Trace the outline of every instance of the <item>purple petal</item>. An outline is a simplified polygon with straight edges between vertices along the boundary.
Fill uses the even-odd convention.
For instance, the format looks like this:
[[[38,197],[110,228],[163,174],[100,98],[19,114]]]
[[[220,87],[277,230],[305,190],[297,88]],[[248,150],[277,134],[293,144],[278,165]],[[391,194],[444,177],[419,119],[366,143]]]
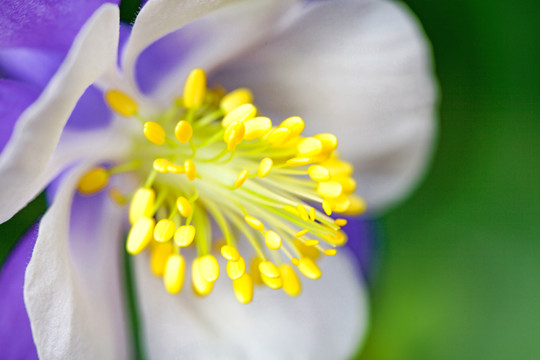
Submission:
[[[23,111],[27,107],[36,99],[39,94],[39,90],[35,87],[18,81],[6,79],[0,79],[0,152],[1,152],[11,136],[15,122]]]
[[[2,349],[2,357],[6,359],[37,359],[37,351],[32,336],[29,320],[24,303],[23,296],[23,288],[25,272],[28,263],[31,257],[33,248],[37,237],[37,226],[33,226],[19,242],[9,255],[0,272],[0,309],[3,309],[0,318],[0,349]]]
[[[47,50],[28,48],[11,48],[9,49],[0,49],[0,70],[2,78],[7,78],[24,82],[43,88],[57,70],[61,62],[64,55],[62,52]]]
[[[59,50],[65,52],[70,46],[75,36],[81,27],[97,8],[103,4],[109,2],[118,4],[119,0],[63,0],[59,1],[43,0],[30,0],[26,1],[14,0],[3,0],[0,9],[0,48],[19,47],[30,47]]]
[[[360,266],[362,273],[367,280],[369,280],[372,273],[374,261],[375,249],[377,239],[376,222],[374,220],[362,215],[362,217],[344,217],[347,219],[348,223],[343,229],[349,237],[346,246],[355,256]]]
[[[106,126],[110,123],[113,114],[105,102],[102,91],[92,85],[84,93],[77,103],[77,104],[66,124],[66,129],[73,130],[91,130]]]

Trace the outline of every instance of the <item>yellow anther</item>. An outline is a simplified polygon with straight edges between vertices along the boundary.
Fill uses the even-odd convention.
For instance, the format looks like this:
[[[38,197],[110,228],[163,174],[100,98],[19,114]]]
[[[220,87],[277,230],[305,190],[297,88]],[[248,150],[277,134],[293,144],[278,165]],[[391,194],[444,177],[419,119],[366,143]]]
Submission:
[[[317,190],[318,194],[325,198],[336,198],[342,194],[343,190],[343,188],[341,184],[336,181],[332,180],[330,180],[330,181],[318,183]]]
[[[315,221],[316,219],[316,212],[314,208],[312,207],[310,207],[309,210],[309,218],[311,221]]]
[[[166,242],[173,238],[173,234],[174,236],[176,226],[174,222],[168,219],[163,219],[159,220],[155,227],[154,232],[154,237],[157,241],[162,242]]]
[[[255,117],[244,122],[245,128],[245,134],[244,139],[247,141],[256,139],[261,137],[265,135],[269,132],[272,127],[272,123],[270,119],[266,117]]]
[[[335,219],[334,224],[341,227],[345,226],[348,223],[346,219],[338,218],[340,219]]]
[[[345,245],[348,239],[346,234],[344,232],[340,231],[338,232],[337,232],[332,236],[325,239],[332,245],[335,246],[341,246]]]
[[[233,280],[233,287],[235,295],[237,299],[240,303],[246,304],[251,302],[253,297],[254,283],[250,275],[246,273],[239,278]]]
[[[322,134],[318,134],[313,137],[319,140],[320,140],[322,145],[323,149],[324,152],[328,152],[332,151],[336,149],[338,144],[337,138],[335,135],[328,133],[324,133]]]
[[[348,176],[338,176],[333,178],[333,179],[341,184],[343,188],[343,192],[347,194],[350,194],[354,192],[356,188],[356,182],[352,177]]]
[[[150,264],[152,272],[157,276],[162,276],[164,273],[166,264],[169,257],[173,251],[173,247],[171,242],[161,243],[154,242],[151,247],[152,251],[151,252],[151,257]]]
[[[327,199],[335,212],[342,213],[346,211],[350,206],[350,197],[343,193],[341,195],[335,198],[329,198]]]
[[[303,166],[313,162],[313,160],[309,158],[305,157],[294,157],[286,161],[286,165],[294,167],[299,166]]]
[[[117,188],[114,187],[110,189],[108,194],[109,194],[110,197],[116,204],[121,205],[121,206],[126,204],[127,202],[126,196]]]
[[[134,116],[138,110],[138,106],[136,102],[129,96],[123,92],[116,90],[110,90],[105,93],[105,99],[109,107],[115,112],[123,116],[128,117]]]
[[[184,174],[185,172],[185,168],[186,167],[175,164],[170,163],[167,167],[167,171],[171,173],[180,174]]]
[[[301,216],[300,215],[296,207],[290,205],[286,205],[282,208],[286,211],[294,215],[299,216]]]
[[[303,236],[310,231],[308,229],[304,229],[299,231],[298,231],[295,236],[295,237],[299,238]]]
[[[286,119],[278,126],[282,128],[287,128],[291,131],[290,136],[291,138],[300,135],[304,129],[305,125],[303,120],[299,117],[298,116],[294,116]]]
[[[263,177],[267,176],[268,174],[271,170],[273,166],[273,161],[271,158],[267,157],[261,160],[259,164],[257,172],[257,176],[262,178]]]
[[[296,207],[297,210],[300,217],[305,221],[309,221],[309,217],[307,212],[305,208],[305,207],[300,204],[299,203]]]
[[[202,276],[200,266],[200,258],[195,258],[192,263],[192,278],[193,288],[196,294],[202,296],[209,294],[212,290],[213,286],[213,282],[208,281]]]
[[[353,195],[348,197],[350,201],[349,207],[346,209],[345,213],[348,215],[359,215],[365,212],[367,208],[367,205],[365,201],[361,198],[357,196]]]
[[[300,258],[298,266],[299,269],[302,274],[311,279],[318,279],[320,278],[322,274],[320,269],[316,263],[315,264],[314,260],[309,257],[302,257],[304,258]]]
[[[280,275],[278,267],[276,265],[269,261],[262,261],[259,265],[259,269],[261,273],[262,274],[267,276],[268,277],[272,278],[279,277]]]
[[[329,249],[324,250],[324,254],[328,256],[333,256],[337,254],[337,253],[336,249],[331,248]]]
[[[300,157],[310,157],[318,155],[322,150],[323,149],[321,141],[315,138],[311,137],[302,140],[297,146],[297,150]]]
[[[149,217],[153,215],[152,213],[154,204],[155,197],[155,193],[153,189],[145,188],[139,188],[135,193],[131,201],[129,213],[129,218],[131,223],[134,224],[140,217],[145,216]]]
[[[278,289],[282,288],[283,284],[283,280],[281,276],[275,277],[269,277],[267,276],[263,273],[261,273],[261,279],[264,284],[273,289]]]
[[[243,140],[245,133],[245,126],[243,122],[235,121],[230,123],[226,129],[224,133],[224,140],[227,144],[227,149],[230,151],[234,150],[239,143]]]
[[[78,191],[84,195],[88,195],[93,194],[101,190],[106,187],[109,182],[109,174],[105,168],[101,167],[95,167],[84,174],[80,179],[78,185]]]
[[[232,246],[228,245],[225,245],[221,247],[221,253],[224,258],[228,260],[235,261],[237,261],[240,257],[240,255],[236,248]]]
[[[299,259],[295,257],[292,257],[291,259],[291,263],[296,266],[298,266],[299,262]]]
[[[164,158],[158,158],[154,160],[153,164],[153,168],[157,171],[161,173],[165,173],[169,172],[169,167],[171,164],[172,163],[168,160]]]
[[[268,248],[272,250],[276,250],[280,248],[282,243],[282,240],[280,236],[275,232],[271,230],[267,231],[264,236],[265,238],[265,243]]]
[[[307,246],[315,246],[319,244],[319,241],[318,240],[310,239],[311,240],[307,240],[303,243]]]
[[[185,197],[181,196],[177,198],[176,205],[178,210],[183,217],[188,217],[193,213],[193,209],[191,204]]]
[[[332,210],[333,210],[331,205],[329,201],[327,200],[323,200],[322,203],[322,207],[325,212],[326,215],[330,216],[332,214]]]
[[[208,254],[199,258],[199,267],[201,275],[206,281],[210,282],[214,282],[219,276],[219,265],[216,258],[212,254]]]
[[[174,235],[174,240],[177,245],[181,247],[186,247],[190,245],[193,241],[196,233],[196,228],[192,225],[183,225],[179,227],[178,228]]]
[[[254,283],[259,285],[263,283],[262,281],[261,274],[259,270],[259,265],[262,261],[260,257],[255,257],[251,260],[250,267],[250,272],[252,279]]]
[[[246,88],[239,88],[225,95],[222,99],[220,103],[220,107],[226,115],[241,105],[252,103],[253,99],[253,96],[250,90]]]
[[[243,169],[237,177],[234,184],[234,188],[236,189],[243,185],[246,180],[247,179],[249,174],[249,170],[247,169]]]
[[[324,167],[320,165],[311,165],[308,169],[308,173],[311,179],[318,182],[325,182],[330,180],[331,176],[329,170]]]
[[[294,245],[299,252],[305,257],[309,257],[315,259],[319,257],[320,253],[318,249],[313,246],[308,246],[307,244],[313,245],[313,243],[308,240],[305,242],[298,240],[300,239],[295,239],[294,241]]]
[[[166,135],[165,131],[161,125],[155,122],[148,121],[144,125],[144,134],[147,139],[154,144],[159,146],[163,145],[165,141]]]
[[[247,223],[253,228],[260,231],[264,230],[264,224],[258,219],[254,217],[247,215],[244,218]]]
[[[352,174],[353,170],[353,168],[351,164],[347,162],[340,160],[334,158],[327,161],[323,164],[325,168],[327,168],[330,172],[332,176],[348,176]]]
[[[183,286],[185,274],[185,260],[181,255],[177,254],[172,254],[168,258],[164,272],[164,275],[163,279],[166,290],[170,293],[173,294],[180,292]]]
[[[196,168],[194,162],[190,159],[189,159],[184,162],[185,175],[186,173],[187,178],[191,181],[195,180],[196,176]]]
[[[206,92],[206,77],[205,72],[201,69],[193,69],[190,73],[185,83],[183,96],[184,106],[189,109],[198,109],[203,103]]]
[[[291,135],[291,130],[287,128],[283,128],[279,127],[271,131],[268,136],[267,140],[270,144],[274,145],[278,145],[283,143],[288,140]]]
[[[254,105],[250,104],[244,104],[239,106],[230,112],[223,118],[222,122],[222,126],[226,128],[232,123],[236,121],[243,122],[252,118],[255,117],[257,110]]]
[[[140,253],[148,244],[152,240],[155,221],[153,218],[149,218],[143,216],[138,219],[134,224],[131,229],[128,235],[126,245],[127,252],[133,255]]]
[[[228,261],[227,263],[226,270],[229,277],[233,280],[240,278],[245,272],[246,268],[245,260],[241,257],[239,257],[237,261]]]
[[[283,280],[283,289],[288,295],[293,297],[297,296],[301,293],[301,289],[302,289],[300,280],[294,270],[290,265],[286,264],[282,264],[280,267],[281,276]]]
[[[175,136],[177,140],[181,143],[188,143],[190,140],[193,134],[193,130],[192,125],[188,122],[183,120],[178,122],[175,128]]]

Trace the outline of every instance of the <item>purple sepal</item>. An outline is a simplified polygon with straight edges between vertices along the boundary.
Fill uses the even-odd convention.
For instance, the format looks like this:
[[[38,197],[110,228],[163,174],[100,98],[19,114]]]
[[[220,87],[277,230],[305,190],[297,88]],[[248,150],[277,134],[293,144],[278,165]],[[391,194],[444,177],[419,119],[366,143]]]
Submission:
[[[362,216],[360,217],[342,217],[348,220],[347,225],[342,228],[348,236],[348,241],[346,246],[355,256],[360,266],[363,275],[369,283],[373,270],[375,252],[376,245],[378,240],[377,231],[376,220],[371,219],[367,216]]]
[[[76,106],[66,124],[66,129],[71,130],[90,130],[106,126],[110,123],[112,117],[112,113],[108,106],[106,105],[102,91],[96,87],[92,85],[85,92],[79,100]]]

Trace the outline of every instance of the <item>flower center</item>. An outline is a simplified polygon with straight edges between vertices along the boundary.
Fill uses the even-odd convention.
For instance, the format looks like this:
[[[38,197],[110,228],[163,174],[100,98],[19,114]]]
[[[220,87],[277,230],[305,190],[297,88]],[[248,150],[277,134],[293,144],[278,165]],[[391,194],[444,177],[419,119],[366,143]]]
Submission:
[[[340,160],[336,153],[337,139],[333,134],[325,133],[303,138],[304,122],[299,116],[288,117],[276,127],[268,117],[259,116],[250,91],[242,87],[226,94],[221,88],[207,89],[205,72],[195,68],[186,81],[183,97],[175,100],[171,107],[158,116],[148,119],[139,114],[137,102],[119,90],[110,90],[104,95],[111,109],[122,116],[139,119],[142,123],[140,135],[135,136],[132,154],[128,162],[111,168],[97,167],[86,173],[80,180],[79,191],[84,194],[93,194],[107,186],[110,174],[132,170],[141,180],[140,187],[128,197],[116,189],[110,189],[110,195],[121,204],[130,196],[129,216],[131,229],[127,237],[126,247],[129,254],[136,255],[146,249],[150,252],[151,271],[162,278],[167,291],[174,294],[182,289],[186,271],[185,253],[196,252],[191,265],[191,275],[194,291],[199,295],[209,294],[221,270],[214,253],[219,252],[226,261],[226,273],[231,280],[238,302],[247,303],[252,301],[254,284],[264,284],[274,289],[282,289],[292,297],[301,293],[301,284],[295,268],[309,279],[318,279],[322,275],[316,261],[321,255],[332,256],[336,254],[335,248],[346,243],[346,235],[340,228],[346,224],[346,219],[331,219],[332,213],[360,214],[366,209],[364,201],[353,194],[355,187],[350,164]],[[213,234],[212,222],[216,224],[220,234]],[[250,266],[245,265],[250,257]]]

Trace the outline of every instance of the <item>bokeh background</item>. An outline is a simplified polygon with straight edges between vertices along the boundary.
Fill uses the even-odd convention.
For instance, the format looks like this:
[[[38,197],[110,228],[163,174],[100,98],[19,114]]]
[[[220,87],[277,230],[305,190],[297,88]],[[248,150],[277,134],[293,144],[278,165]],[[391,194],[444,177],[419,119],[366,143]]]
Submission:
[[[381,234],[371,281],[372,313],[371,328],[362,352],[356,357],[361,360],[502,359],[540,359],[540,25],[540,1],[449,0],[406,0],[420,19],[433,45],[436,72],[441,86],[440,130],[432,165],[416,192],[404,203],[376,223]],[[41,196],[9,222],[0,226],[0,264],[12,247],[14,242],[35,220],[46,206]],[[123,16],[128,22],[136,5],[124,3]]]

